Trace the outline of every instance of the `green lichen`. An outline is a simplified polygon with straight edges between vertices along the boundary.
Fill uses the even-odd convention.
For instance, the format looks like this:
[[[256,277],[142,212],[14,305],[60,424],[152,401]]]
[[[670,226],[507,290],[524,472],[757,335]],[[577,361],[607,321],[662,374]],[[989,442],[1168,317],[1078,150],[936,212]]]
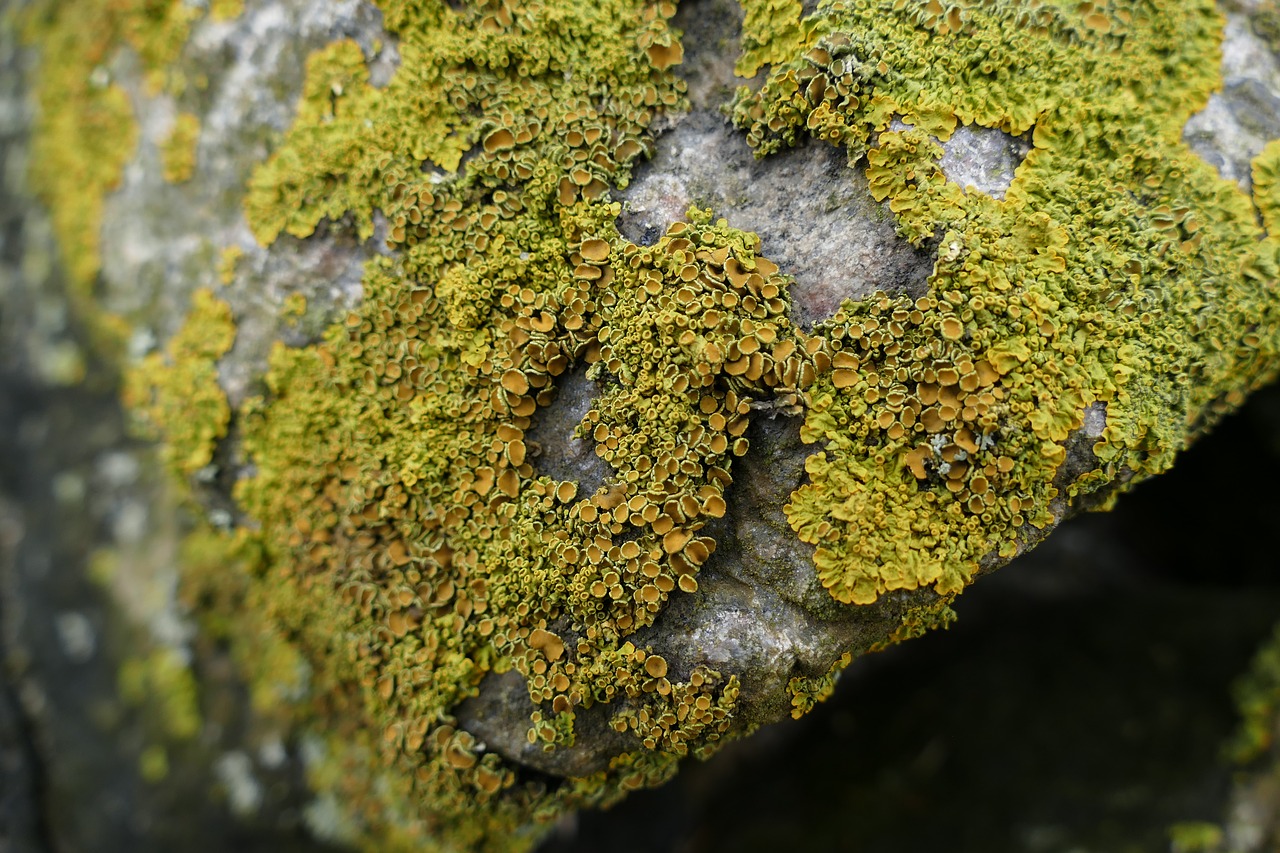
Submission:
[[[846,306],[814,331],[842,361],[811,390],[803,436],[822,447],[806,464],[812,481],[793,494],[787,513],[800,538],[817,546],[816,563],[824,583],[838,600],[866,604],[889,590],[931,586],[944,595],[962,590],[986,554],[1014,555],[1021,540],[1053,521],[1049,508],[1058,497],[1076,498],[1109,482],[1163,471],[1191,438],[1275,372],[1277,346],[1276,239],[1263,240],[1245,197],[1185,149],[1180,129],[1217,82],[1219,21],[1210,2],[960,3],[854,0],[824,3],[805,23],[808,44],[755,91],[740,90],[733,113],[761,156],[812,135],[844,147],[853,166],[865,169],[875,197],[888,201],[902,235],[916,244],[940,240],[928,298],[885,296]],[[1002,202],[947,182],[939,166],[941,147],[957,122],[1033,134],[1034,145]],[[1090,406],[1105,406],[1106,427],[1093,449],[1101,468],[1071,484],[1056,482],[1069,438]],[[908,129],[889,129],[898,117]]]
[[[138,132],[129,94],[113,79],[125,50],[139,59],[149,93],[178,88],[183,84],[175,62],[200,11],[199,6],[175,0],[134,0],[63,2],[59,0],[34,0],[18,17],[25,40],[40,47],[41,64],[36,77],[37,118],[34,124],[30,185],[49,210],[73,296],[99,345],[117,347],[127,334],[118,319],[104,316],[88,303],[101,265],[100,236],[105,196],[119,185],[125,165],[137,148]]]
[[[243,12],[243,0],[211,0],[210,5],[210,15],[211,19],[217,22],[224,22],[233,20],[239,17]]]
[[[942,597],[907,614],[889,643],[949,622],[949,603],[993,553],[1009,558],[1053,521],[1056,503],[1167,468],[1178,449],[1276,371],[1280,237],[1264,237],[1255,214],[1274,216],[1274,146],[1257,161],[1256,205],[1184,149],[1179,130],[1217,82],[1219,21],[1207,0],[828,2],[802,21],[798,2],[747,2],[741,74],[772,66],[763,87],[738,93],[733,115],[762,156],[812,136],[843,146],[909,241],[938,251],[926,297],[877,294],[806,333],[789,323],[788,281],[749,235],[697,208],[649,247],[622,238],[610,192],[627,184],[659,115],[683,107],[683,87],[671,70],[683,57],[669,3],[619,0],[540,3],[384,1],[379,4],[403,62],[387,86],[374,89],[361,48],[343,40],[312,55],[295,124],[250,181],[245,210],[257,240],[310,236],[324,219],[367,238],[384,214],[393,252],[367,263],[362,305],[314,346],[273,350],[264,393],[237,412],[252,470],[234,494],[252,524],[232,537],[204,531],[189,546],[186,594],[245,667],[256,706],[322,733],[327,757],[311,769],[313,787],[350,810],[345,822],[369,849],[525,849],[537,838],[530,825],[668,778],[684,754],[704,755],[756,721],[739,719],[737,674],[669,661],[636,638],[672,596],[697,592],[699,571],[716,547],[709,525],[728,511],[726,495],[755,400],[802,408],[810,478],[786,507],[795,534],[815,546],[818,575],[839,602],[870,603],[889,590],[933,588]],[[202,292],[186,328],[135,373],[130,399],[163,435],[174,470],[187,478],[207,464],[232,415],[217,385],[217,362],[233,341],[229,309]],[[633,745],[604,771],[553,787],[484,747],[453,716],[489,674],[520,673],[534,705],[528,741],[550,752],[573,744],[578,714],[603,707]],[[612,474],[594,494],[541,473],[530,431],[564,375],[578,368],[606,388],[579,427]],[[1035,144],[1002,202],[948,183],[938,160],[959,122],[1031,134]],[[1058,474],[1089,407],[1106,411],[1095,471],[1068,484]],[[121,38],[160,67],[180,51],[180,37],[164,49],[116,21],[97,55]],[[831,691],[840,663],[825,677],[791,682],[793,705],[802,712]],[[173,5],[138,6],[152,36],[181,28]],[[95,258],[96,221],[69,232]],[[64,101],[80,128],[98,101]],[[61,18],[51,39],[87,36]],[[99,200],[119,166],[87,186]],[[67,161],[86,155],[86,146],[61,139]],[[73,196],[49,194],[57,215]]]
[[[1252,176],[1254,204],[1261,218],[1265,229],[1272,238],[1280,238],[1280,140],[1272,140],[1252,163]]]
[[[140,429],[164,440],[162,453],[168,465],[184,480],[211,463],[217,441],[226,434],[231,415],[229,404],[218,382],[217,361],[228,352],[234,340],[235,330],[229,305],[216,299],[210,291],[200,290],[194,294],[192,308],[182,328],[172,338],[163,353],[152,353],[129,371],[125,381],[125,400],[138,417]]]
[[[200,130],[200,122],[198,116],[190,113],[182,113],[176,119],[168,135],[161,145],[162,168],[165,180],[171,183],[180,183],[190,180],[195,171],[197,148]]]

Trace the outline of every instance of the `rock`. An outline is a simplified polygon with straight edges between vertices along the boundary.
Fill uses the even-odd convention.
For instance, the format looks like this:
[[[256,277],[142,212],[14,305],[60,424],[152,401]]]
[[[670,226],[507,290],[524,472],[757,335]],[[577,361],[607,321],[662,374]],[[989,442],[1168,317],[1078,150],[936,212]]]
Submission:
[[[85,0],[77,15],[42,6],[33,39],[45,49],[35,186],[50,208],[70,279],[67,311],[37,274],[25,311],[59,315],[52,328],[8,329],[33,369],[74,381],[99,350],[123,345],[133,416],[161,439],[163,457],[203,524],[186,542],[183,574],[116,572],[113,589],[156,645],[190,662],[225,644],[255,700],[257,738],[289,744],[319,790],[310,824],[367,844],[528,845],[536,822],[668,778],[679,761],[822,701],[850,659],[949,622],[951,601],[973,579],[1030,548],[1073,510],[1107,504],[1124,485],[1167,468],[1178,451],[1278,369],[1276,154],[1274,52],[1255,31],[1257,9],[1227,9],[1223,93],[1216,95],[1216,20],[1203,3],[1163,4],[1155,21],[1082,7],[1059,18],[1023,10],[1062,38],[1036,39],[1011,12],[894,13],[863,24],[852,10],[754,3],[690,0],[681,5],[562,4],[535,14],[414,4],[263,2],[166,7],[151,17]],[[262,744],[232,742],[204,762],[245,812],[261,809],[250,770]],[[950,33],[976,28],[1006,42],[1007,66],[983,70]],[[58,621],[68,654],[94,657],[84,616]],[[86,151],[87,131],[104,123],[120,144]],[[159,523],[143,509],[132,525],[145,540]],[[167,591],[151,606],[136,591],[155,581]],[[1100,79],[1137,93],[1089,90]],[[83,194],[102,203],[72,217]]]

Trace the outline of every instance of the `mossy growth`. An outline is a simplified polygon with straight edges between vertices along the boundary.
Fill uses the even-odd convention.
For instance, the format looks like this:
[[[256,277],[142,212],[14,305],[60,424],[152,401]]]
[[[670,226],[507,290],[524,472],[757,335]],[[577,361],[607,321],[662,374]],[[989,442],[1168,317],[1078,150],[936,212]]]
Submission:
[[[200,128],[199,116],[189,113],[181,113],[175,120],[169,133],[161,145],[162,168],[165,180],[171,183],[181,183],[190,179],[195,171]]]
[[[812,480],[793,495],[787,514],[802,539],[815,545],[822,579],[840,601],[871,602],[887,590],[930,586],[943,595],[962,590],[987,554],[1010,555],[1054,519],[1049,507],[1120,479],[1158,473],[1201,430],[1275,373],[1277,347],[1276,238],[1263,236],[1244,195],[1191,155],[1180,139],[1181,127],[1217,83],[1219,20],[1211,2],[1017,3],[850,0],[824,3],[804,23],[805,43],[756,90],[740,89],[733,115],[761,156],[811,135],[846,148],[851,166],[865,170],[875,197],[888,202],[904,238],[939,247],[927,297],[885,296],[846,306],[815,330],[840,360],[811,390],[803,436],[821,447],[806,466]],[[1002,202],[948,182],[939,165],[942,146],[958,122],[1032,135],[1034,145]],[[1105,406],[1106,428],[1092,449],[1101,467],[1071,484],[1056,482],[1068,436],[1080,429],[1087,406]]]

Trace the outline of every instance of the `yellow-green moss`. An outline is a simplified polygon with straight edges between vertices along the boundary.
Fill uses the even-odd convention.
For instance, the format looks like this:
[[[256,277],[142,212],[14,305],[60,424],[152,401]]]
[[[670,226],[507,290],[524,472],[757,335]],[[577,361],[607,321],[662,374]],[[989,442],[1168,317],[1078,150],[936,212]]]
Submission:
[[[125,400],[138,416],[142,428],[163,439],[163,455],[167,463],[184,479],[210,463],[217,441],[225,435],[231,414],[226,397],[218,383],[217,362],[231,347],[235,334],[230,308],[205,289],[195,293],[191,310],[183,326],[171,340],[163,353],[152,353],[131,369],[126,376]]]
[[[199,117],[189,112],[178,115],[168,135],[161,145],[162,166],[164,179],[172,183],[180,183],[188,180],[194,175],[200,128]]]

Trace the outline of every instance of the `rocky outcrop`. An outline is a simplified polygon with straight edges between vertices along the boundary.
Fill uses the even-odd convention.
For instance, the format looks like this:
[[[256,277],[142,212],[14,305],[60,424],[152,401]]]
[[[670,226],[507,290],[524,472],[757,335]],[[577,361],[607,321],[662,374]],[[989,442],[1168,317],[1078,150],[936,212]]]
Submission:
[[[49,252],[49,234],[25,234],[9,329],[18,367],[54,382],[80,381],[101,349],[122,344],[134,415],[155,431],[202,529],[183,546],[158,490],[109,511],[125,550],[107,584],[156,648],[144,686],[166,655],[202,674],[209,660],[238,661],[263,722],[215,720],[257,738],[212,762],[226,778],[249,779],[245,766],[289,776],[304,754],[322,794],[307,818],[339,837],[496,843],[516,826],[666,778],[679,759],[813,706],[852,658],[948,622],[953,598],[969,581],[1031,547],[1074,510],[1102,504],[1131,480],[1161,471],[1187,442],[1275,372],[1274,243],[1268,98],[1280,99],[1275,52],[1258,33],[1256,8],[1227,9],[1223,92],[1211,95],[1214,23],[1200,5],[1167,10],[1192,36],[1173,43],[1160,24],[1081,9],[1009,48],[1027,82],[1021,95],[997,81],[962,97],[912,65],[966,61],[949,32],[998,33],[1003,8],[857,25],[839,5],[800,22],[801,4],[777,3],[777,29],[719,0],[569,14],[617,16],[628,24],[597,37],[565,25],[545,57],[543,21],[498,10],[423,11],[415,5],[274,1],[196,12],[181,4],[145,24],[85,5],[120,42],[41,95],[75,118],[124,102],[136,143],[118,165],[88,156],[103,190],[99,222],[64,219],[83,186],[60,180],[85,164],[84,142],[38,124],[36,138],[65,169],[36,175],[62,246],[76,245],[69,299],[27,259]],[[1074,88],[1128,74],[1111,38],[1128,26],[1133,64],[1176,46],[1194,74],[1136,104],[1109,93],[1086,115]],[[57,17],[31,26],[47,58],[78,44],[76,22]],[[93,620],[70,612],[56,630],[66,654],[93,654]],[[894,27],[920,35],[924,59],[895,52]],[[1103,71],[1083,76],[1065,45],[1074,37]],[[510,27],[525,33],[529,69],[514,70]],[[136,462],[126,454],[98,467],[108,481]],[[21,117],[10,132],[15,164],[27,142]],[[1061,78],[1047,82],[1028,70],[1052,60]],[[1101,164],[1075,170],[1076,144]],[[97,491],[71,477],[63,496]]]

